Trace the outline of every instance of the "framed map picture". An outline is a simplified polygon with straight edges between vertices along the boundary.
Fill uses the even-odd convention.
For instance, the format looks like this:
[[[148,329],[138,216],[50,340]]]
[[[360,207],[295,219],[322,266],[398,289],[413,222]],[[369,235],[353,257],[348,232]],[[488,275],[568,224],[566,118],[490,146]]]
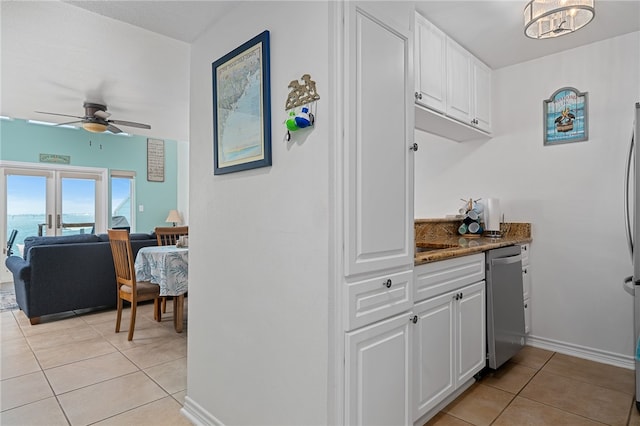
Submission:
[[[269,31],[265,31],[219,59],[212,63],[214,164],[214,175],[223,174],[267,166],[271,166],[270,68],[269,61]]]
[[[553,93],[549,99],[543,101],[544,135],[544,145],[553,145],[573,142],[584,141],[588,139],[588,93],[584,92],[580,92],[576,89],[571,87],[564,87]]]

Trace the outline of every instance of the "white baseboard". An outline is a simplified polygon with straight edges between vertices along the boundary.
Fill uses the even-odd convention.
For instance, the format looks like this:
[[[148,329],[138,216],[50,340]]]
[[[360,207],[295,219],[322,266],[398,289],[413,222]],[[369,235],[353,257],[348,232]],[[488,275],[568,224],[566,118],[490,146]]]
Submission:
[[[186,396],[183,407],[180,412],[186,417],[193,423],[198,426],[225,426],[222,422],[206,410],[194,401],[188,396]]]
[[[628,369],[635,369],[635,361],[633,356],[619,354],[583,346],[530,335],[531,336],[527,336],[526,344],[531,346],[581,358]]]

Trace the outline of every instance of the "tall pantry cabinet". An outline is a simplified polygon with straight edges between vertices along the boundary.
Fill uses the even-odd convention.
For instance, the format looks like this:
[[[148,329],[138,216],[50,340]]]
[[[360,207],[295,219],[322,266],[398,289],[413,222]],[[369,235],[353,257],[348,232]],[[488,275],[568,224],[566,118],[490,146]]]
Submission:
[[[343,2],[342,62],[343,100],[342,189],[342,272],[342,328],[344,355],[344,424],[411,424],[411,329],[412,325],[414,244],[413,185],[414,120],[413,115],[413,36],[414,5],[409,2]]]

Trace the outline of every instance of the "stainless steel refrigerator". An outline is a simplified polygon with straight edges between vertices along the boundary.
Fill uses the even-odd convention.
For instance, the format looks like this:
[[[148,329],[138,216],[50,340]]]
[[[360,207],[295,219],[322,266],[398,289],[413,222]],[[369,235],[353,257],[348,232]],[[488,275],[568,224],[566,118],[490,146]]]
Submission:
[[[640,238],[640,154],[637,145],[640,134],[640,103],[635,104],[634,124],[626,167],[625,206],[627,238],[633,265],[633,275],[625,278],[624,285],[626,290],[634,296],[634,343],[636,386],[636,407],[640,412],[640,246],[638,242]]]

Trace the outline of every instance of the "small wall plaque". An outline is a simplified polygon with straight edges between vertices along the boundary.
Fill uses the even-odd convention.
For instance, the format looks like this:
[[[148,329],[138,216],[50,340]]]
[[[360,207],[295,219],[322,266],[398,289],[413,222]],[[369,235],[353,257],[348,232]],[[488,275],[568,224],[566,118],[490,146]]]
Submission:
[[[147,141],[147,180],[153,182],[164,182],[165,159],[164,140],[153,139],[149,138]]]
[[[39,153],[39,161],[45,163],[66,164],[70,164],[70,156],[66,155],[50,154],[45,154],[41,153],[40,155]]]
[[[572,87],[564,87],[554,92],[549,99],[543,101],[544,145],[553,145],[574,142],[584,141],[588,140],[588,93],[580,91]]]

